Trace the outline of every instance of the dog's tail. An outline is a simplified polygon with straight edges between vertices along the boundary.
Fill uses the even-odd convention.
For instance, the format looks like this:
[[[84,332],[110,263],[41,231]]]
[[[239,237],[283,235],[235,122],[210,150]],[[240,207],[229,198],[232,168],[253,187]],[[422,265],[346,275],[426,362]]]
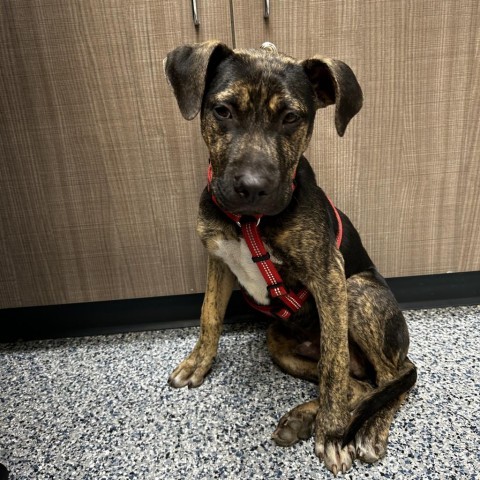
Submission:
[[[356,434],[368,418],[370,418],[394,400],[411,389],[415,385],[417,378],[417,370],[414,364],[407,359],[405,371],[398,377],[375,390],[356,407],[352,413],[352,417],[346,429],[343,439],[342,445],[343,447],[354,440]]]

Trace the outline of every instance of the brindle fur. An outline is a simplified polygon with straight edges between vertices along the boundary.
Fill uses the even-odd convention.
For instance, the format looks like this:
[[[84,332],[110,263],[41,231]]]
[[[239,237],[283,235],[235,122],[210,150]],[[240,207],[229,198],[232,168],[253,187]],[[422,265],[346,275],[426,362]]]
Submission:
[[[332,207],[322,189],[317,185],[314,173],[303,154],[311,137],[316,110],[335,103],[335,128],[342,137],[350,120],[362,107],[362,94],[353,72],[341,61],[317,57],[299,62],[287,56],[258,50],[232,50],[217,41],[176,48],[165,60],[165,71],[184,117],[191,120],[200,111],[202,135],[208,147],[213,174],[210,190],[203,192],[200,202],[197,231],[209,254],[207,284],[201,319],[201,335],[192,352],[171,374],[169,382],[172,387],[199,387],[210,369],[216,353],[225,311],[234,283],[234,276],[219,256],[219,246],[229,241],[240,242],[240,230],[212,201],[212,192],[225,210],[244,215],[263,214],[260,226],[262,237],[279,261],[278,269],[287,287],[297,289],[304,285],[312,293],[308,302],[286,322],[275,321],[268,330],[268,347],[274,361],[289,374],[319,383],[319,397],[298,406],[282,417],[272,437],[280,445],[290,445],[315,433],[315,452],[334,474],[350,469],[355,458],[371,463],[385,454],[389,428],[394,414],[415,382],[417,370],[407,357],[409,338],[405,320],[391,292],[362,245],[359,235],[346,215],[340,212],[344,231],[340,250],[334,245],[338,227]],[[288,112],[294,112],[294,122],[287,121]],[[296,189],[292,193],[291,182],[295,173]]]

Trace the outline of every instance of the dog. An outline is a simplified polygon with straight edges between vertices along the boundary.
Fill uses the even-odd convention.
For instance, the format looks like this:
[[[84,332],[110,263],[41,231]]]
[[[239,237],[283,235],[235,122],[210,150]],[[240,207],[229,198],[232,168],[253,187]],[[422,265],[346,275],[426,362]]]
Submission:
[[[315,435],[315,454],[334,475],[349,470],[356,459],[371,463],[385,455],[389,430],[394,415],[417,380],[416,366],[408,359],[409,335],[405,320],[391,290],[372,262],[349,218],[336,207],[317,184],[314,172],[303,154],[310,140],[317,110],[335,104],[335,127],[340,136],[344,135],[347,125],[362,107],[363,95],[355,75],[348,65],[338,60],[316,56],[300,62],[271,48],[233,50],[217,40],[197,44],[180,46],[169,53],[164,62],[165,74],[184,118],[190,120],[201,113],[201,133],[209,151],[209,180],[200,200],[197,231],[208,252],[207,283],[201,314],[200,336],[193,350],[169,376],[169,384],[175,388],[200,386],[211,367],[216,354],[226,307],[237,279],[248,302],[274,318],[267,332],[268,348],[274,362],[288,374],[318,383],[319,396],[296,407],[281,418],[271,438],[280,446],[288,446]]]

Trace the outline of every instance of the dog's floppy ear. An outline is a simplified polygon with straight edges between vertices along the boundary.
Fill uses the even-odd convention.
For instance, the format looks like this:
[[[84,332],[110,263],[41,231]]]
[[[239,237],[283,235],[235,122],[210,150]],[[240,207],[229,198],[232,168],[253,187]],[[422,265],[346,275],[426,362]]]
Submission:
[[[185,45],[178,47],[169,53],[164,61],[164,68],[165,74],[169,83],[172,87],[182,115],[188,120],[192,120],[200,111],[208,74],[211,71],[224,59],[234,52],[225,45],[217,41],[210,41],[191,45]]]
[[[350,120],[358,113],[362,106],[363,100],[363,96],[362,91],[353,72],[348,65],[338,60],[327,58],[315,57],[302,61],[302,66],[314,88],[316,95],[319,109],[335,103],[335,124],[338,135],[343,136]]]

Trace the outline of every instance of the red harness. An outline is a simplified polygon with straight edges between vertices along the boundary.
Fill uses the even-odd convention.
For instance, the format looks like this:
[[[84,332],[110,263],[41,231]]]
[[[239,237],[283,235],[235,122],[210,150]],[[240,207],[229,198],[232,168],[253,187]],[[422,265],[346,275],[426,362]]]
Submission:
[[[252,256],[252,260],[257,266],[259,270],[266,282],[269,296],[272,300],[277,299],[281,305],[260,305],[242,289],[245,299],[250,306],[261,312],[270,316],[287,320],[291,315],[299,310],[305,302],[310,294],[305,287],[296,292],[286,289],[281,278],[266,249],[260,235],[258,228],[262,215],[250,216],[245,216],[234,214],[223,209],[212,194],[212,199],[224,214],[240,226],[243,237],[249,249]],[[336,217],[338,228],[336,239],[336,246],[340,249],[343,233],[343,227],[341,218],[336,208],[331,200],[327,197]],[[211,163],[208,170],[208,183],[207,187],[210,192],[210,185],[213,175]],[[296,186],[292,184],[292,190]]]

